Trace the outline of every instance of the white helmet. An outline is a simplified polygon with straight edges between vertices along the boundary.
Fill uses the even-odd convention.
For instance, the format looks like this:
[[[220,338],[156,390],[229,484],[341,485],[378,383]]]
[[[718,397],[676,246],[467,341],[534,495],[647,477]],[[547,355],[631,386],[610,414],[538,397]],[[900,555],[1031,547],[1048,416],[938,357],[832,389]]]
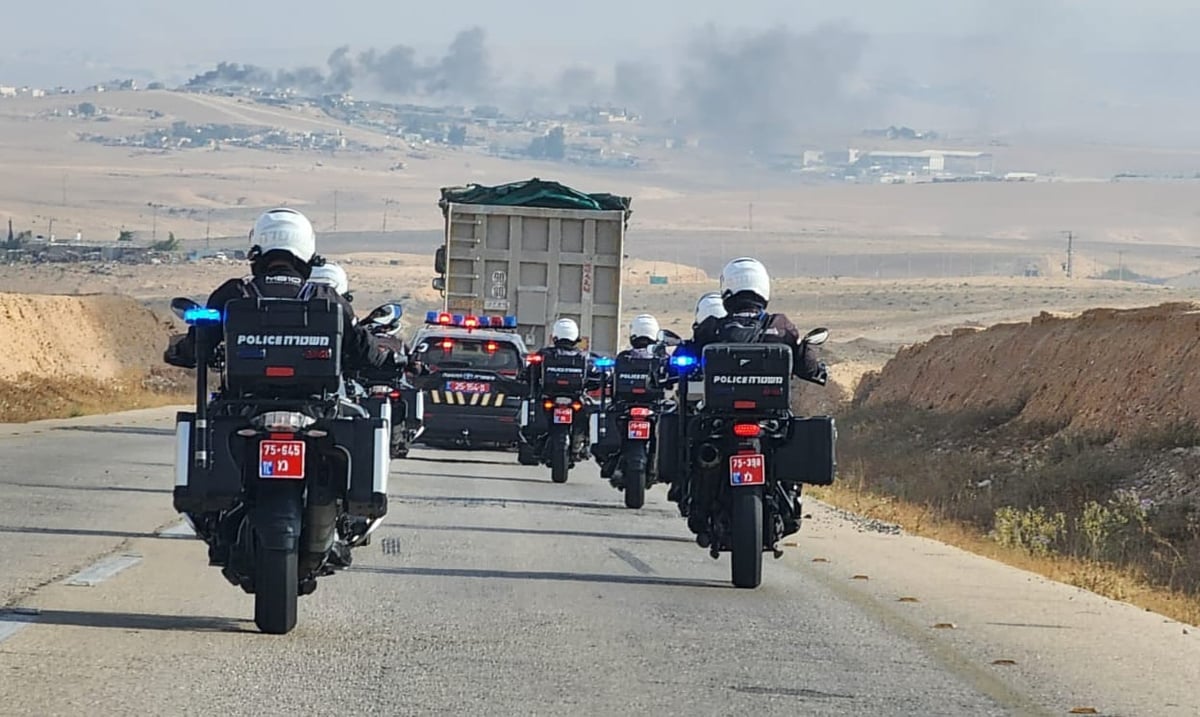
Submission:
[[[340,265],[330,262],[313,268],[309,278],[309,282],[331,286],[340,295],[345,295],[349,290],[347,273]]]
[[[750,292],[758,296],[765,302],[770,302],[770,277],[764,265],[756,259],[745,257],[731,260],[724,268],[720,276],[720,288],[722,300],[742,292]]]
[[[308,219],[301,213],[289,208],[276,208],[263,213],[257,220],[250,234],[251,244],[264,254],[271,251],[285,251],[293,255],[302,262],[310,262],[316,253],[315,234],[312,226]]]
[[[577,324],[574,320],[567,318],[563,318],[558,320],[552,325],[551,336],[553,342],[563,341],[578,342],[580,335],[579,328]]]
[[[633,318],[630,328],[630,341],[640,338],[644,338],[657,342],[660,329],[659,323],[653,315],[647,314],[641,314]]]
[[[713,317],[721,318],[727,315],[720,292],[708,292],[700,297],[696,305],[694,323],[698,325],[708,318]]]

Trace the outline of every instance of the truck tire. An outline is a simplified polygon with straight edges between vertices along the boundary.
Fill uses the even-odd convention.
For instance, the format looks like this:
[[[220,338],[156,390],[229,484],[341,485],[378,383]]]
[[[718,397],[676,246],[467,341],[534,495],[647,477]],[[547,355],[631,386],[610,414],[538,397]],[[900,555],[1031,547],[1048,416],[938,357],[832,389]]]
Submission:
[[[758,486],[733,488],[731,503],[731,579],[734,586],[740,588],[756,588],[761,584],[763,544],[763,511],[762,488]]]

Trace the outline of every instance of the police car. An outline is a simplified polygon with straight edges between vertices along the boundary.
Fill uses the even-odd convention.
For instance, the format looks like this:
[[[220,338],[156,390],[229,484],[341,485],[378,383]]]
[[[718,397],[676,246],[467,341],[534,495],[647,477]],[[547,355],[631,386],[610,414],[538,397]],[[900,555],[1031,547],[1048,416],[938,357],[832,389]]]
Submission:
[[[430,446],[478,447],[490,445],[511,446],[518,442],[519,417],[526,386],[516,380],[528,352],[516,329],[516,316],[471,316],[429,311],[424,326],[415,333],[411,342],[413,359],[425,365],[432,372],[413,381],[424,393],[424,432],[418,441]]]

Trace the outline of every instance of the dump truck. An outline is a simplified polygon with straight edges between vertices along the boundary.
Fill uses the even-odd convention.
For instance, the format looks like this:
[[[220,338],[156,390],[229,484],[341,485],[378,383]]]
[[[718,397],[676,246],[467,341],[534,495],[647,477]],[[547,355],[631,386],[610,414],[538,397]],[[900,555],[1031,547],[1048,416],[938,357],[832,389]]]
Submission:
[[[500,316],[507,323],[515,319],[517,333],[531,350],[546,345],[551,324],[559,318],[573,318],[580,327],[581,347],[596,354],[615,355],[624,336],[620,326],[625,232],[630,214],[631,198],[608,194],[586,194],[557,183],[536,178],[492,187],[475,184],[442,188],[439,203],[444,216],[444,243],[435,254],[433,287],[443,293],[443,312],[460,317]]]

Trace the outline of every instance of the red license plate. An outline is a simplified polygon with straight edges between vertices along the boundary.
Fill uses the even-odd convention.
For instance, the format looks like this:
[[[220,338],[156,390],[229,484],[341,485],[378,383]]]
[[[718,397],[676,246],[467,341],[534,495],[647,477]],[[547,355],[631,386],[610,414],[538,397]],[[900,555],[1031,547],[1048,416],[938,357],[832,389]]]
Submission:
[[[490,390],[490,384],[486,382],[452,381],[446,382],[446,390],[451,392],[474,393],[488,393]]]
[[[649,440],[651,431],[651,425],[649,421],[629,421],[628,426],[628,431],[627,435],[629,439],[636,440]]]
[[[732,486],[752,486],[765,484],[765,457],[761,454],[740,454],[730,456],[730,481]]]
[[[556,407],[553,411],[553,420],[555,424],[572,424],[574,411],[571,407]]]
[[[266,479],[276,479],[303,480],[305,472],[305,465],[306,445],[304,441],[267,440],[260,443],[259,477]]]

